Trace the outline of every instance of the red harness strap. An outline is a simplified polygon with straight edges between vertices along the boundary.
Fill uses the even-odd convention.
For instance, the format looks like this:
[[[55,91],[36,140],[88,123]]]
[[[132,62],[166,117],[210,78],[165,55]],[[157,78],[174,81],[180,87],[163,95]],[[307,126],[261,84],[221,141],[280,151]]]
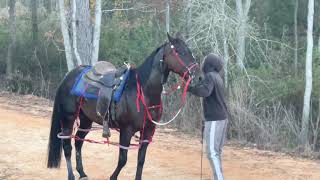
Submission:
[[[140,81],[138,79],[138,74],[136,74],[136,82],[137,80],[136,85],[137,92],[136,97],[137,95],[136,102],[137,112],[140,112],[140,105],[139,101],[141,98],[141,88]]]
[[[137,94],[136,103],[137,111],[140,112],[140,100],[144,108],[144,117],[142,129],[140,130],[141,138],[142,141],[145,142],[144,137],[144,132],[146,124],[146,121],[148,118],[151,123],[153,119],[151,114],[150,109],[157,109],[158,107],[160,114],[159,112],[158,121],[159,121],[161,117],[162,109],[162,103],[158,104],[160,105],[155,105],[148,107],[146,102],[145,99],[143,91],[141,86],[140,81],[138,77],[138,74],[136,74],[137,88]],[[149,143],[153,142],[152,141],[152,138],[154,134],[155,130],[156,127],[154,127],[152,134],[148,140],[146,141]]]

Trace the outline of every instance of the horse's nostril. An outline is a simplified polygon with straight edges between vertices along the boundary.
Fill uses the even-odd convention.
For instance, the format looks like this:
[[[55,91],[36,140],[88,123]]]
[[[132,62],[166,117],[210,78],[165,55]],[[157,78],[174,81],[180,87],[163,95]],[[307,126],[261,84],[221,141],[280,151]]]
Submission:
[[[203,78],[201,77],[203,76],[199,76],[199,81],[202,81]]]

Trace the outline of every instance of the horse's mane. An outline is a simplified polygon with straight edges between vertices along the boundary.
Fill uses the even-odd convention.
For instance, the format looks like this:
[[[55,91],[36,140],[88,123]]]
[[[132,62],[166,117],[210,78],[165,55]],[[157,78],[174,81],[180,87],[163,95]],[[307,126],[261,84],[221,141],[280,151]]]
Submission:
[[[131,70],[131,75],[128,82],[131,83],[136,84],[136,74],[138,74],[138,76],[142,85],[146,83],[147,82],[152,70],[153,61],[156,55],[160,50],[161,49],[166,45],[164,44],[163,44],[151,53],[140,66]]]

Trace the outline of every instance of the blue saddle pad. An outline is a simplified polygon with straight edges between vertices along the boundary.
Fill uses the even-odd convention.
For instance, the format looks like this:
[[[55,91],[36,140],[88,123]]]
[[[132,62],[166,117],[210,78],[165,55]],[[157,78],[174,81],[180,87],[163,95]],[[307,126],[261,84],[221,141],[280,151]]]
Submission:
[[[113,100],[117,103],[119,102],[125,87],[125,85],[128,79],[130,73],[130,69],[127,69],[125,73],[122,75],[122,79],[120,84],[119,86],[114,93],[113,98]]]
[[[82,71],[78,76],[74,85],[70,93],[73,95],[80,96],[85,97],[83,98],[93,99],[97,99],[98,97],[99,92],[99,88],[96,87],[90,84],[86,81],[85,82],[84,75],[88,72],[93,68],[90,66],[89,66],[82,70]]]
[[[74,85],[70,93],[73,95],[80,96],[90,99],[97,99],[99,94],[100,88],[97,87],[91,84],[84,79],[84,75],[89,72],[92,68],[93,67],[89,66],[82,70],[82,71],[78,76]],[[123,92],[125,88],[125,85],[127,81],[130,71],[131,70],[127,70],[122,76],[122,80],[118,88],[115,90],[114,94],[113,99],[115,102],[119,102]]]

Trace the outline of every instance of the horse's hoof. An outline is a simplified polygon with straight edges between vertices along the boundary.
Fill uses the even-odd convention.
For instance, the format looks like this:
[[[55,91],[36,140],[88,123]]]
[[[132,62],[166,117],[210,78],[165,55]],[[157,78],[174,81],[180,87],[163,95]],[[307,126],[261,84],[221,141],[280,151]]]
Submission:
[[[75,180],[75,178],[73,174],[72,176],[68,176],[68,180]]]
[[[111,180],[117,180],[117,178],[111,176],[110,179]]]
[[[87,177],[83,177],[79,178],[79,180],[89,180],[89,178]]]

